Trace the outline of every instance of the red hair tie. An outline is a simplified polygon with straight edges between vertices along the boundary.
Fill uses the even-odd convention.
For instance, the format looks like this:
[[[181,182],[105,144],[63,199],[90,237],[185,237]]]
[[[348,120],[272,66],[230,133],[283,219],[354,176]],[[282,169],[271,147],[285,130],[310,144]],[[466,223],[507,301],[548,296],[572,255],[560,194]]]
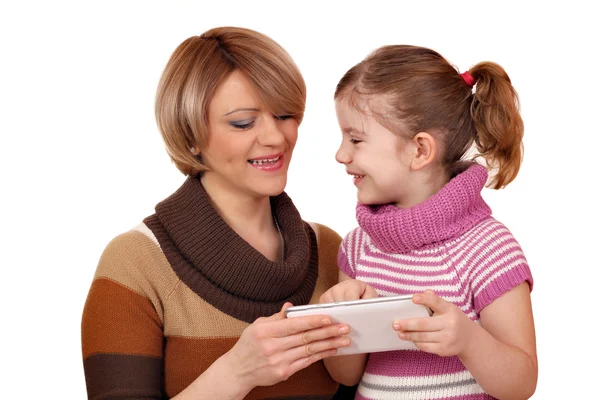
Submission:
[[[471,87],[473,87],[475,83],[475,80],[471,75],[469,71],[466,71],[461,74],[460,75],[464,81],[466,83]]]

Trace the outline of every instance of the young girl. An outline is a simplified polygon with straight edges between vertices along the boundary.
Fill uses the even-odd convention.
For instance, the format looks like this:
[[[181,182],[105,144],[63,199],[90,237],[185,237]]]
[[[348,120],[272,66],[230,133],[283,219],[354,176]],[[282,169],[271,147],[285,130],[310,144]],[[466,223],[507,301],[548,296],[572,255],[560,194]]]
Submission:
[[[537,358],[530,294],[533,282],[531,273],[520,246],[505,226],[493,218],[480,193],[488,180],[488,170],[495,172],[488,185],[498,190],[510,183],[518,173],[522,157],[523,122],[519,114],[518,97],[505,71],[493,62],[482,62],[461,75],[438,53],[429,49],[411,46],[384,46],[348,71],[338,84],[335,94],[336,112],[344,138],[335,158],[345,166],[358,190],[357,218],[359,226],[346,236],[339,251],[340,282],[320,297],[322,302],[407,294],[414,294],[413,302],[431,307],[435,312],[431,318],[390,321],[390,329],[397,330],[399,339],[413,341],[419,349],[335,357],[326,360],[326,366],[334,379],[346,385],[359,384],[356,399],[450,399],[528,398],[534,393],[537,380]],[[475,155],[484,160],[486,167],[474,161]]]

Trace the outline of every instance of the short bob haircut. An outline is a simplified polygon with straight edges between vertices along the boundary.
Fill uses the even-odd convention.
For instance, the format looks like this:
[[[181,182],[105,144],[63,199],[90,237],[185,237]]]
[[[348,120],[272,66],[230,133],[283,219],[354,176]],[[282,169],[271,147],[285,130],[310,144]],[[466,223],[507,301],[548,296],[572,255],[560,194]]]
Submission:
[[[179,170],[185,175],[195,176],[208,169],[202,162],[201,153],[206,148],[209,139],[208,124],[208,108],[217,88],[235,69],[245,74],[256,87],[267,107],[275,114],[292,115],[300,124],[304,114],[306,98],[306,86],[300,71],[290,56],[282,47],[269,37],[263,34],[249,29],[234,27],[219,27],[209,30],[201,35],[188,38],[177,47],[167,64],[161,77],[156,96],[155,111],[158,127],[164,140],[168,154]],[[199,151],[200,157],[191,152],[192,147]]]

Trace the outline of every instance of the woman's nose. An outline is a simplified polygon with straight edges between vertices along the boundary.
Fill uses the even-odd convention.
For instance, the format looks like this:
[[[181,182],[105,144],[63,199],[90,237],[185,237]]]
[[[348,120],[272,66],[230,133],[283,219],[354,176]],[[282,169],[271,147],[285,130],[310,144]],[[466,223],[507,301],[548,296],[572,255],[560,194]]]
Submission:
[[[274,146],[282,144],[285,140],[285,136],[277,123],[277,120],[270,118],[265,118],[265,123],[262,127],[262,130],[259,137],[259,144],[266,146]]]

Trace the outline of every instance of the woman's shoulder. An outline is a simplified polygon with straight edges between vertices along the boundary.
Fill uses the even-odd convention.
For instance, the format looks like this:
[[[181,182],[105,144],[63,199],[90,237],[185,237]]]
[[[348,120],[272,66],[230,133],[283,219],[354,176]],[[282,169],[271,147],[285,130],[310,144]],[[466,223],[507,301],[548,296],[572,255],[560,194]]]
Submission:
[[[340,244],[342,239],[340,235],[336,231],[325,225],[319,223],[306,221],[310,226],[314,232],[318,243],[319,247],[325,246],[328,247],[333,246],[337,249]]]
[[[318,280],[311,303],[317,303],[321,294],[323,293],[338,282],[338,270],[337,257],[339,248],[342,240],[339,234],[328,226],[322,224],[311,222],[307,222],[315,233],[317,239],[318,257],[319,272],[318,276]]]
[[[177,283],[178,279],[167,260],[151,230],[142,223],[126,232],[122,233],[113,238],[105,248],[101,256],[93,280],[107,279],[147,297],[159,296],[163,292],[169,292]]]

